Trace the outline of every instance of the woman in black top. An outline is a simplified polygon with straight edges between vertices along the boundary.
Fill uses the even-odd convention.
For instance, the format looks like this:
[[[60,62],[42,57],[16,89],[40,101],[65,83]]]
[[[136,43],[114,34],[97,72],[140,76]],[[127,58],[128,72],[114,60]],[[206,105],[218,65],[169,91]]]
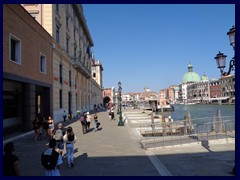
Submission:
[[[11,142],[7,143],[4,147],[4,151],[5,153],[3,157],[3,175],[6,176],[20,176],[19,163],[18,164],[19,160],[18,157],[16,155],[12,154],[14,150],[14,146],[13,142]]]

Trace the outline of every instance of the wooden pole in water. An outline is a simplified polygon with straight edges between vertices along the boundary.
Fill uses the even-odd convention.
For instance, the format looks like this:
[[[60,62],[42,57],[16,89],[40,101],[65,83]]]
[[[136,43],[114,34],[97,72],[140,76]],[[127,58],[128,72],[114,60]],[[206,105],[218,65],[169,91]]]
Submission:
[[[184,135],[188,134],[187,133],[187,115],[185,115],[184,118]]]
[[[189,131],[191,134],[192,130],[192,126],[191,115],[189,111],[187,113],[187,121],[189,125],[188,128],[189,126]]]
[[[212,122],[212,126],[211,130],[214,131],[215,131],[216,127],[216,123],[215,125],[216,121],[216,117],[217,116],[213,115]]]
[[[155,128],[154,119],[153,112],[152,110],[151,117],[151,121],[152,125],[151,123],[152,128],[152,132],[155,132]]]
[[[217,111],[218,121],[219,132],[220,131],[224,130],[223,129],[223,126],[222,121],[221,112],[219,108]]]

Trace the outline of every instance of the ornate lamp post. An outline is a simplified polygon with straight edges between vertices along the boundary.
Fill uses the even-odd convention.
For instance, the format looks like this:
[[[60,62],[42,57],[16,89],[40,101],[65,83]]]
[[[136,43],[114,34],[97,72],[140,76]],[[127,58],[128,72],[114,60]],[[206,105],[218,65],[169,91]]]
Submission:
[[[119,109],[119,119],[118,126],[124,126],[124,124],[122,120],[122,102],[121,93],[122,91],[121,82],[118,82],[118,95]]]
[[[230,61],[229,68],[228,72],[224,72],[224,68],[226,67],[226,58],[227,56],[220,52],[216,55],[215,59],[216,59],[217,66],[220,70],[222,76],[225,76],[230,75],[231,71],[234,70],[235,70],[235,28],[233,25],[232,27],[227,34],[229,37],[231,47],[232,45],[233,47],[234,52],[234,56]]]

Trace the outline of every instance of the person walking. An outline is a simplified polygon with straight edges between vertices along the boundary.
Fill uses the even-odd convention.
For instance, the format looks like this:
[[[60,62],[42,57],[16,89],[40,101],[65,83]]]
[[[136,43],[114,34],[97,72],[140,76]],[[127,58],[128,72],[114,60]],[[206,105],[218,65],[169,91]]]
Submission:
[[[91,120],[91,116],[89,112],[85,113],[87,114],[87,130],[91,129],[90,128]]]
[[[48,121],[48,134],[51,139],[53,137],[54,125],[54,121],[51,116],[49,116]]]
[[[94,132],[96,132],[98,128],[98,113],[96,111],[94,114]]]
[[[59,122],[58,127],[58,128],[55,133],[53,137],[56,141],[56,148],[58,148],[61,155],[63,155],[64,147],[63,136],[65,135],[65,131],[61,122],[60,124]]]
[[[61,155],[59,153],[56,148],[56,140],[54,139],[50,139],[49,142],[49,148],[45,150],[42,154],[41,159],[42,165],[43,165],[45,169],[44,174],[46,176],[60,176],[60,165],[63,163]]]
[[[67,129],[67,131],[65,135],[64,134],[63,139],[66,144],[67,160],[67,166],[70,167],[74,167],[74,143],[76,142],[77,138],[71,126],[70,125]]]
[[[39,139],[40,135],[40,124],[41,126],[40,121],[38,117],[35,117],[34,121],[32,122],[32,126],[35,133],[35,141],[37,141]]]
[[[80,119],[79,119],[82,126],[82,130],[83,134],[86,134],[87,132],[87,124],[86,115],[84,114],[86,114],[84,111],[82,115],[81,113]]]
[[[67,115],[65,109],[63,113],[63,117],[64,123],[66,120]]]
[[[3,157],[3,175],[6,176],[20,176],[19,161],[18,157],[15,155],[11,153],[13,153],[15,149],[14,148],[14,143],[12,142],[8,142],[4,147],[4,151],[5,153]]]
[[[111,107],[111,120],[114,120],[114,107]]]

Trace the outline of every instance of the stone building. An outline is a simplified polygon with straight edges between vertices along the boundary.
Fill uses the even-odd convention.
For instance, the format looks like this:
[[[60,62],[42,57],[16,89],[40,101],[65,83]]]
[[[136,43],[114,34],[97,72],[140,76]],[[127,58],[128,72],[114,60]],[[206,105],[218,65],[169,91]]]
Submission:
[[[3,128],[4,134],[19,131],[27,131],[32,130],[32,123],[37,113],[47,116],[52,113],[52,101],[53,91],[52,82],[53,76],[52,45],[54,41],[48,32],[41,26],[34,19],[21,5],[3,4]]]
[[[91,49],[94,44],[87,26],[83,11],[82,5],[78,4],[21,4],[49,33],[55,40],[55,44],[53,44],[53,87],[52,91],[53,97],[53,116],[56,122],[62,120],[62,115],[64,110],[69,113],[75,116],[77,110],[84,111],[92,109],[92,104],[89,100],[93,99],[90,86],[92,81],[91,66],[92,54]]]

